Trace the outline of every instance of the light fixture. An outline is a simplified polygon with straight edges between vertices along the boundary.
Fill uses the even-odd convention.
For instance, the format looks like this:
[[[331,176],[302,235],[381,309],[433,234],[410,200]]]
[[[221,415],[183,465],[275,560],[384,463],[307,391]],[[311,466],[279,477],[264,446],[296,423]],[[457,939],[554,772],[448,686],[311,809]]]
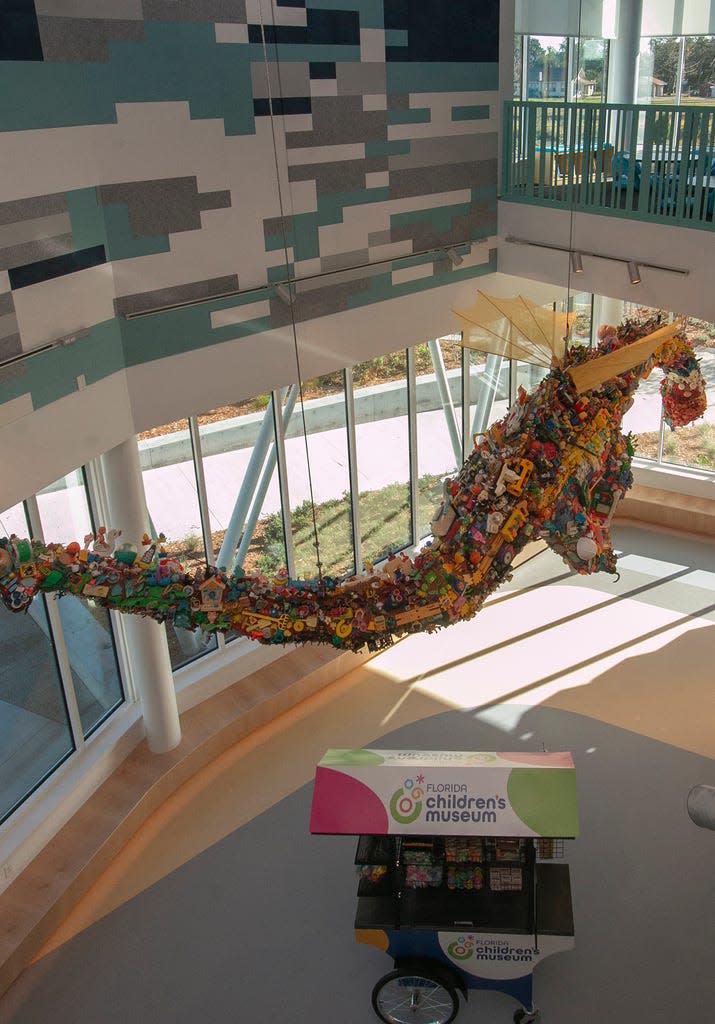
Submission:
[[[289,306],[293,305],[293,298],[289,284],[283,283],[279,283],[274,286],[275,295],[285,304]]]
[[[628,261],[627,266],[631,285],[636,285],[641,283],[641,278],[639,265],[633,261]]]
[[[583,273],[583,266],[581,253],[577,251],[573,251],[571,254],[571,265],[573,273],[577,274],[579,273]]]
[[[454,247],[448,247],[444,250],[447,256],[451,262],[453,267],[460,266],[464,261],[463,257],[460,255]]]
[[[504,241],[512,244],[535,247],[569,254],[571,259],[574,272],[580,272],[576,268],[576,259],[581,264],[582,257],[592,258],[625,264],[628,269],[631,283],[635,285],[641,282],[641,269],[646,268],[686,276],[691,272],[688,268],[677,267],[657,264],[641,260],[636,260],[623,256],[616,256],[599,252],[593,252],[582,250],[577,252],[566,246],[520,238],[515,236],[505,236]]]

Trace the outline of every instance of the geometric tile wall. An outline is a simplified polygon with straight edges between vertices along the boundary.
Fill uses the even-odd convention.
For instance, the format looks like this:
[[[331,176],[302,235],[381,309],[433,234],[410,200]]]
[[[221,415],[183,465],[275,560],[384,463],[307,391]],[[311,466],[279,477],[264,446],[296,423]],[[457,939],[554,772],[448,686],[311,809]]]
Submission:
[[[495,270],[490,240],[496,231],[498,3],[467,0],[78,0],[16,0],[0,7],[0,216],[0,362],[78,327],[90,329],[81,345],[96,346],[96,377],[116,369],[116,351],[105,361],[108,338],[118,339],[125,366],[299,322],[332,315]],[[0,371],[0,403],[30,393],[34,408],[75,387],[72,362],[53,361],[54,387],[46,387],[47,361],[41,355]],[[296,279],[293,310],[275,296],[273,284]],[[466,259],[456,268],[440,250],[456,244]],[[52,283],[53,317],[36,316]],[[177,304],[180,308],[144,319],[141,312]]]

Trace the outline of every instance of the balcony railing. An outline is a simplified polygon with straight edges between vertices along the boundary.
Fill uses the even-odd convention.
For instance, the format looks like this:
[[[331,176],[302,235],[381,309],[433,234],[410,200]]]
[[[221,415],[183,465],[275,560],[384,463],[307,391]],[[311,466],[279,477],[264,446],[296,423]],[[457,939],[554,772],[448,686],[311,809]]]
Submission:
[[[507,200],[584,211],[653,222],[675,223],[692,228],[712,229],[715,200],[715,106],[628,105],[531,101],[505,103],[502,198]]]

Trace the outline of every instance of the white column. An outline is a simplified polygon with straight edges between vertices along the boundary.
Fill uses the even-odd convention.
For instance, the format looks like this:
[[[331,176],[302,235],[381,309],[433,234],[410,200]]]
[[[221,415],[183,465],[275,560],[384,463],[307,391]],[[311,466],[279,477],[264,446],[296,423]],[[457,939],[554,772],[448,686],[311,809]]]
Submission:
[[[593,308],[593,320],[592,331],[595,342],[597,339],[597,330],[602,326],[607,325],[618,326],[624,315],[624,301],[620,299],[616,299],[598,295],[594,295]]]
[[[618,36],[610,41],[609,56],[609,78],[608,103],[627,104],[637,103],[637,83],[636,79],[640,46],[640,37],[642,0],[622,0],[618,5]]]
[[[162,626],[153,620],[129,614],[125,618],[125,632],[132,673],[141,701],[149,749],[154,753],[163,753],[176,747],[182,737],[172,671],[165,633]],[[136,439],[133,437],[101,456],[111,521],[105,525],[122,530],[122,539],[135,543],[140,547],[142,537],[149,527]]]

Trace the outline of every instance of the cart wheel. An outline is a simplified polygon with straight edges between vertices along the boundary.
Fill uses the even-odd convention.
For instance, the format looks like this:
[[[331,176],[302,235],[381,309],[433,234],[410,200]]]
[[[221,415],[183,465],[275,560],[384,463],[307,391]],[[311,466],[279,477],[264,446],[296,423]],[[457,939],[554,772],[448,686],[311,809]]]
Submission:
[[[459,1008],[458,994],[447,978],[438,980],[425,972],[399,967],[381,978],[374,987],[372,995],[372,1005],[379,1018],[386,1024],[447,1024],[454,1020]]]
[[[533,1011],[528,1011],[523,1008],[519,1008],[513,1015],[514,1024],[531,1024],[540,1020],[540,1011],[537,1009]]]

